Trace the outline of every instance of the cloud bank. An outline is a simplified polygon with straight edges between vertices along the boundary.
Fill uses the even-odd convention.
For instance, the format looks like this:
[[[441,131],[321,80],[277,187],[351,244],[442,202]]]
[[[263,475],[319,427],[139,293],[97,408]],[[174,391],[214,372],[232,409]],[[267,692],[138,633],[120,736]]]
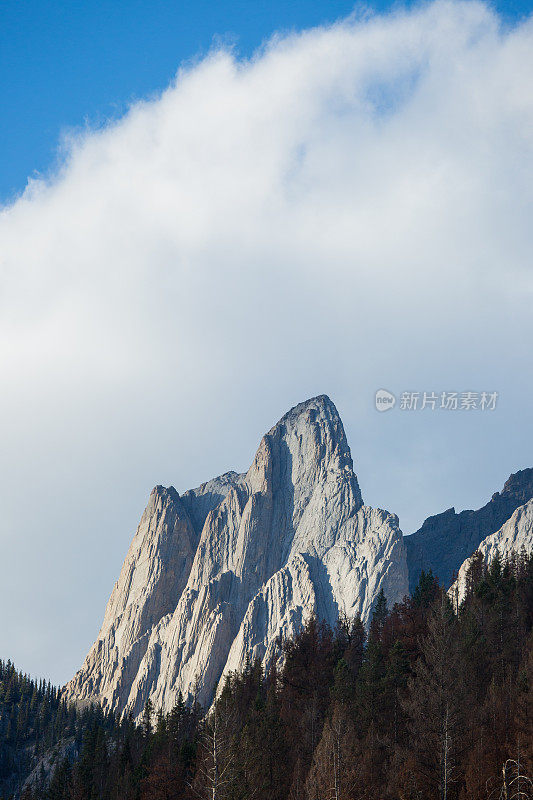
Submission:
[[[229,468],[246,469],[261,435],[292,404],[320,392],[329,393],[343,415],[366,502],[398,512],[404,531],[411,532],[425,516],[451,505],[484,503],[511,470],[531,464],[532,329],[533,27],[531,20],[508,30],[487,6],[476,2],[436,2],[410,11],[342,20],[334,25],[274,39],[247,62],[225,49],[180,70],[171,86],[159,96],[133,106],[121,120],[101,130],[76,132],[65,139],[62,167],[51,179],[31,180],[22,196],[2,210],[0,218],[1,500],[1,544],[3,555],[1,656],[15,658],[21,667],[63,682],[74,672],[98,628],[104,605],[149,490],[156,483],[174,484],[181,491]],[[499,390],[501,403],[492,415],[375,413],[372,393],[381,386],[393,390]]]

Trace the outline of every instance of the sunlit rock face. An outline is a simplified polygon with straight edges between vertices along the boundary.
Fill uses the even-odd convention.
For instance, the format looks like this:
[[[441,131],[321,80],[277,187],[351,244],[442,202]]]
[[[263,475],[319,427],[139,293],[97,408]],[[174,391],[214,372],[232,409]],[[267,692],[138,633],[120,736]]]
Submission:
[[[334,625],[340,611],[368,620],[377,595],[382,587],[390,603],[402,600],[408,590],[406,551],[396,515],[364,506],[342,423],[333,402],[323,395],[292,408],[262,439],[253,462],[246,474],[230,472],[180,496],[174,488],[154,488],[107,606],[102,628],[80,671],[64,689],[67,699],[98,701],[106,708],[140,715],[148,697],[158,709],[170,710],[181,690],[186,700],[195,697],[205,706],[211,701],[216,684],[226,672],[240,668],[247,657],[260,656],[266,668],[279,654],[280,643],[295,632],[312,613]]]
[[[498,552],[503,563],[512,556],[520,557],[522,553],[530,554],[533,550],[533,499],[516,509],[510,518],[499,530],[485,538],[478,546],[477,551],[481,553],[483,564],[489,566]],[[457,579],[449,590],[449,594],[455,604],[460,604],[464,598],[467,586],[467,576],[471,558],[467,558],[459,568]]]
[[[431,570],[444,587],[448,588],[456,577],[459,569],[464,561],[473,554],[483,540],[500,529],[518,507],[528,502],[533,496],[533,468],[528,468],[511,475],[500,492],[496,492],[488,503],[479,510],[466,510],[456,514],[454,507],[440,514],[428,518],[417,532],[405,538],[409,576],[409,586],[411,593],[416,586],[421,570]]]

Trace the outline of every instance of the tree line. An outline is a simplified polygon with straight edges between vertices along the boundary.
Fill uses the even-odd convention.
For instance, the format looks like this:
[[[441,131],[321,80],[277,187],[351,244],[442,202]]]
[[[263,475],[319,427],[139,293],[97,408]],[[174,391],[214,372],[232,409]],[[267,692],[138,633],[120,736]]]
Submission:
[[[498,555],[487,568],[479,553],[471,559],[464,600],[457,609],[431,573],[422,573],[414,595],[388,609],[383,591],[379,594],[368,631],[359,619],[340,618],[334,629],[312,617],[294,638],[283,644],[283,660],[264,674],[259,660],[249,661],[241,672],[227,676],[208,715],[197,704],[187,706],[181,697],[168,715],[147,704],[140,725],[128,717],[112,721],[96,714],[86,721],[78,754],[61,758],[51,776],[25,789],[23,800],[299,800],[526,800],[532,798],[533,750],[533,555],[517,554],[504,563]]]
[[[73,705],[67,705],[61,698],[59,689],[51,685],[50,681],[36,680],[18,670],[12,662],[0,660],[0,798],[16,795],[26,777],[46,754],[53,758],[54,749],[68,750],[71,757],[81,750],[84,730],[92,723],[96,723],[105,730],[111,731],[115,724],[115,718],[104,715],[99,707],[91,707],[79,712]]]

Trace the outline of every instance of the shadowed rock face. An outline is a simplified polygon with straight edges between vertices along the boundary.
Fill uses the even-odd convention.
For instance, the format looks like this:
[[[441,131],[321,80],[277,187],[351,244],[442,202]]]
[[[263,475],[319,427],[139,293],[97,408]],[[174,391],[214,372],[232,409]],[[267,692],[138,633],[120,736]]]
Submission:
[[[456,514],[454,507],[436,516],[428,517],[418,531],[410,536],[405,537],[409,575],[409,586],[410,592],[414,591],[421,571],[431,569],[433,573],[446,588],[450,586],[463,562],[476,551],[479,545],[486,537],[495,532],[509,519],[515,510],[533,497],[533,469],[529,468],[511,475],[500,492],[495,493],[490,501],[478,511],[466,510]]]
[[[334,404],[324,395],[295,406],[263,438],[247,474],[228,473],[180,496],[173,488],[154,488],[107,606],[103,626],[80,671],[64,689],[67,699],[99,701],[104,707],[121,712],[126,709],[139,716],[149,696],[156,707],[170,710],[181,690],[186,699],[196,696],[203,705],[211,700],[214,687],[224,673],[241,667],[247,656],[262,658],[266,668],[279,652],[279,641],[294,634],[311,612],[333,624],[339,612],[360,613],[366,622],[381,587],[391,603],[401,600],[408,590],[406,554],[397,517],[363,504],[343,426]]]
[[[520,557],[522,552],[529,553],[533,551],[533,499],[515,510],[510,519],[505,522],[499,530],[485,538],[478,546],[477,551],[481,554],[483,563],[488,566],[498,553],[503,562],[513,555]],[[458,571],[458,577],[448,592],[456,604],[460,604],[465,596],[467,580],[467,574],[470,563],[470,557],[461,565]]]

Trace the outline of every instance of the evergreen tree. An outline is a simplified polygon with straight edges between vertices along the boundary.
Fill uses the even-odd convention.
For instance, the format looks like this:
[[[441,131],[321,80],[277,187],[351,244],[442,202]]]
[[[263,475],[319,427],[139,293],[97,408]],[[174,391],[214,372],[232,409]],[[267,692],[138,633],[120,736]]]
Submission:
[[[430,615],[427,635],[422,644],[421,656],[415,665],[414,672],[408,683],[408,694],[404,703],[404,708],[409,718],[410,745],[415,781],[422,798],[448,800],[456,797],[460,778],[459,756],[464,734],[465,716],[463,682],[457,633],[457,621],[446,598],[443,594]]]

